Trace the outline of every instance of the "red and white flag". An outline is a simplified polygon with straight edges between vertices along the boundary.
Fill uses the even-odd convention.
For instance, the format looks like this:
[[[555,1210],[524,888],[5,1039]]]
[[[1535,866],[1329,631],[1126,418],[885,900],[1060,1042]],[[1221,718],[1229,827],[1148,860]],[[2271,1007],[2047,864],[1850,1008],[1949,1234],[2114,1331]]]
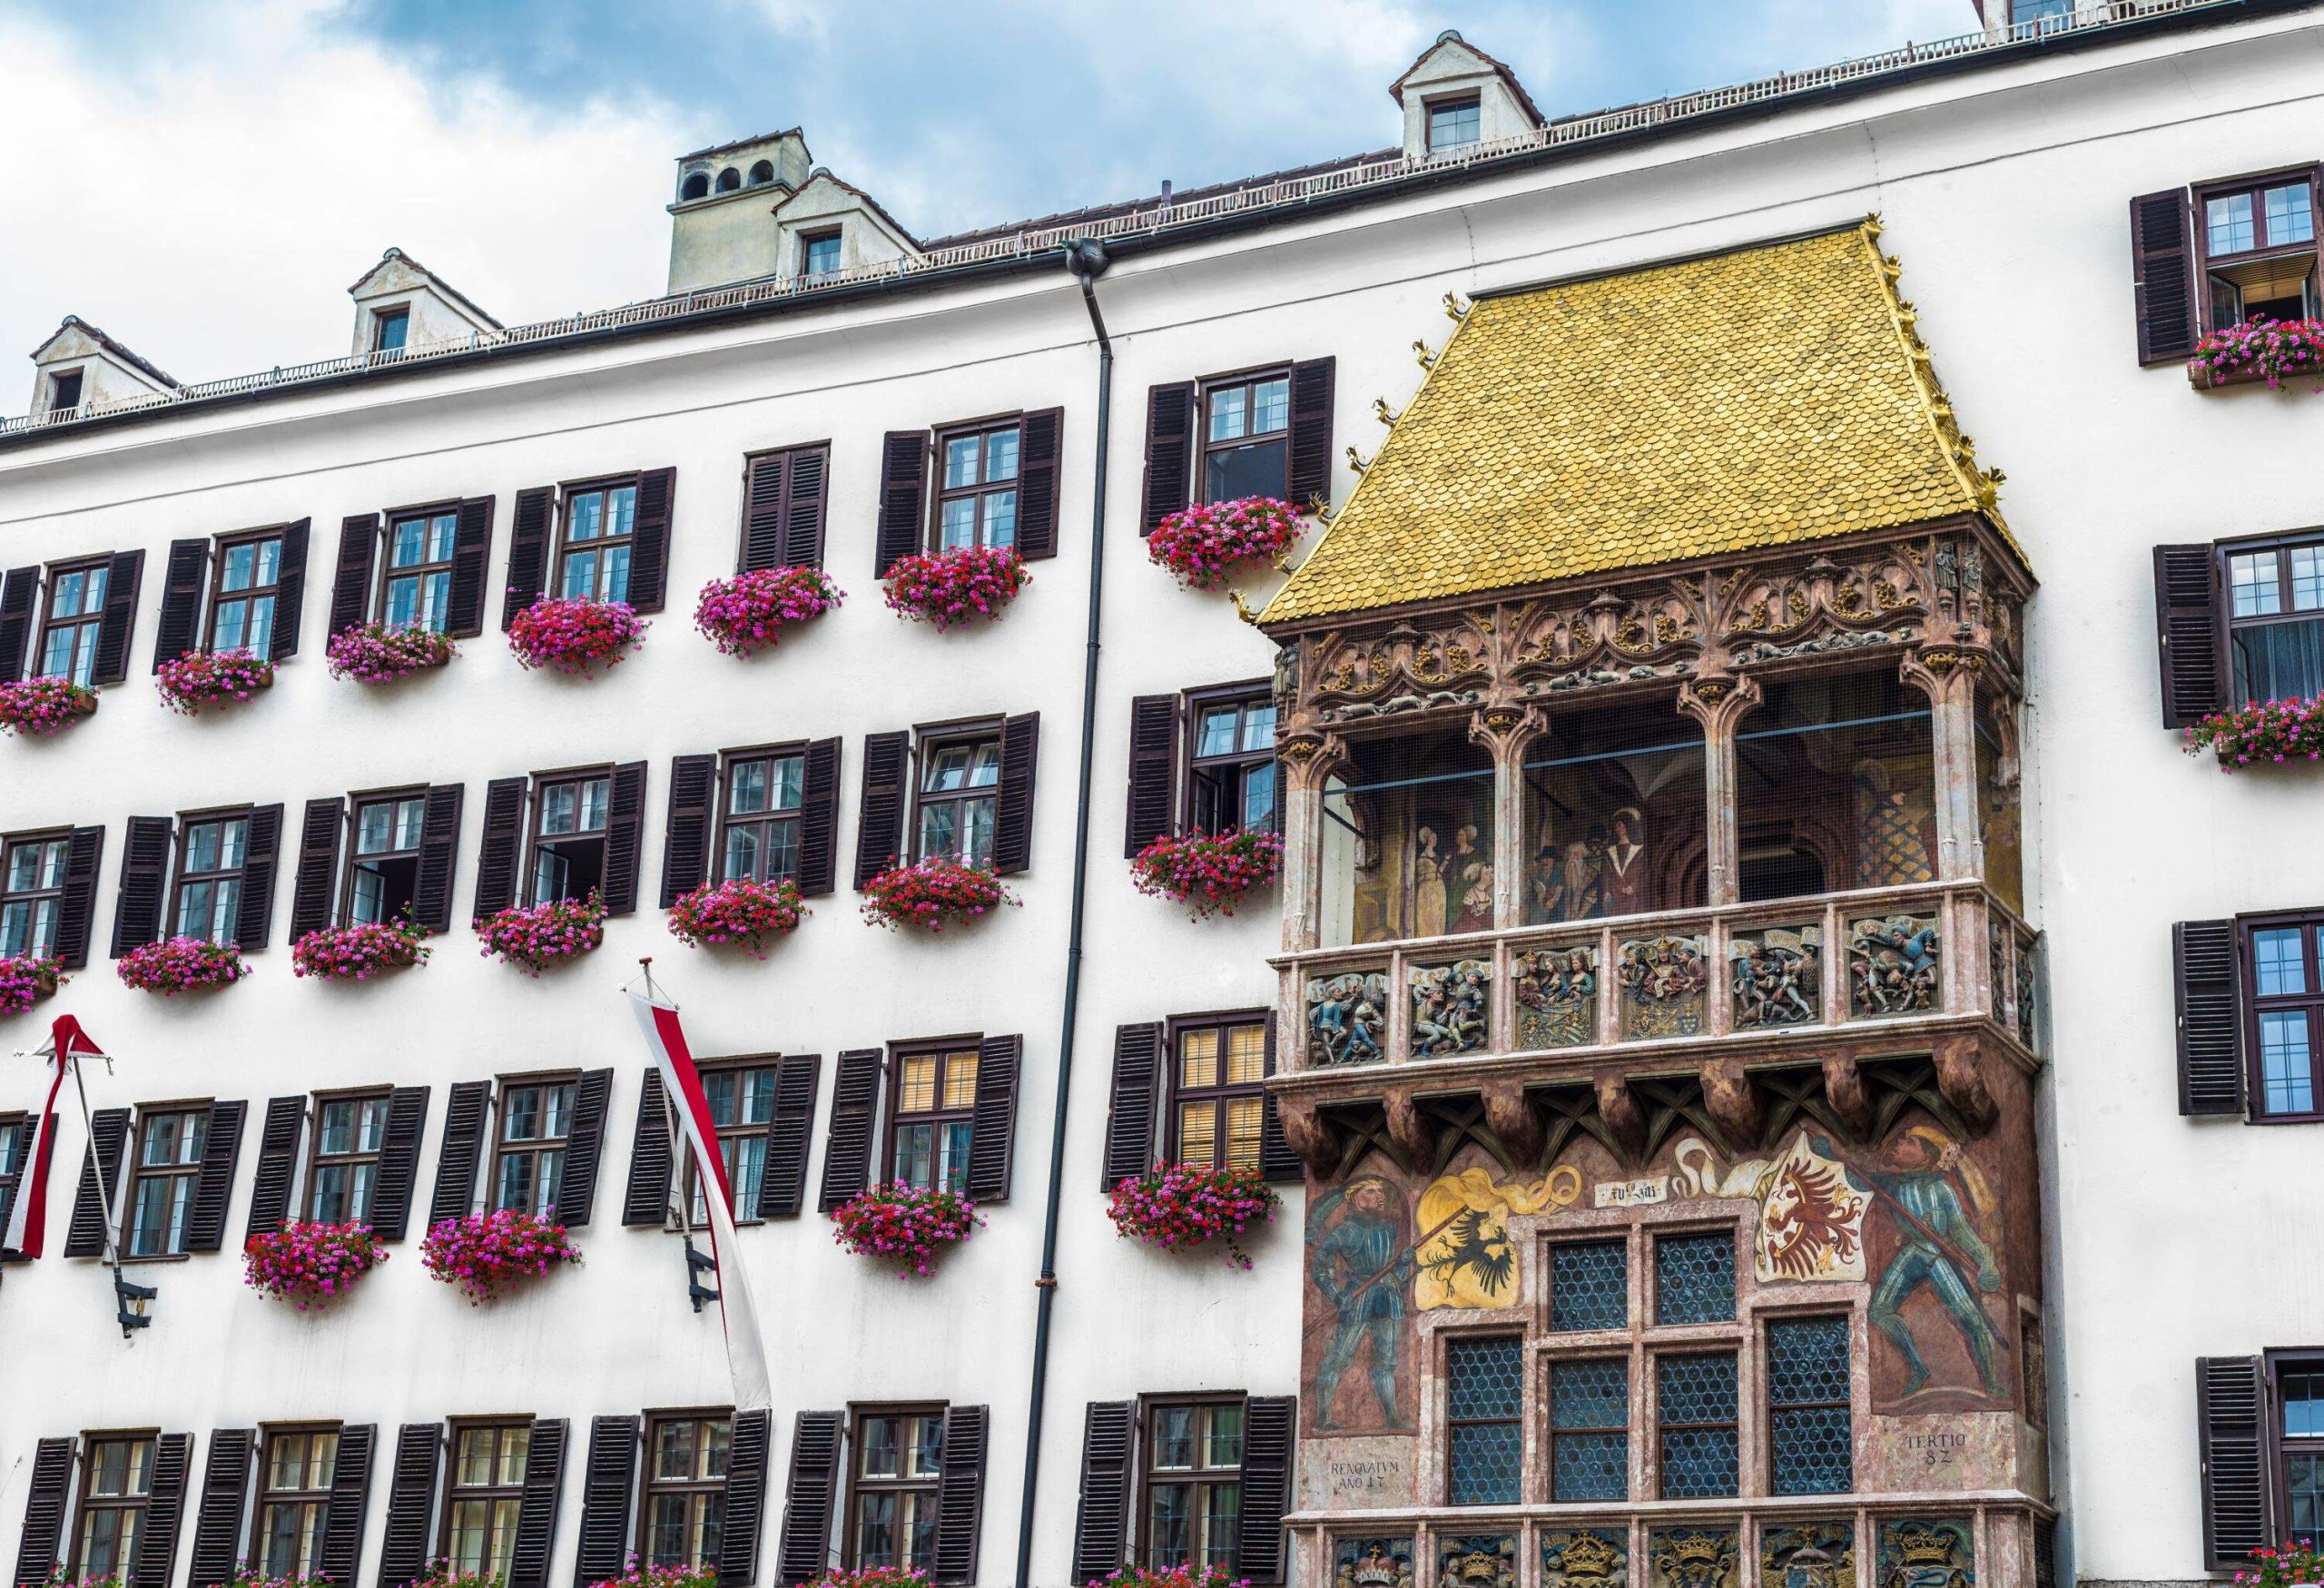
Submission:
[[[675,1006],[631,992],[633,1008],[704,1187],[723,1321],[737,1410],[771,1408],[771,1383],[764,1348],[736,1242],[733,1195],[702,1080],[683,1033]]]
[[[34,1135],[26,1146],[17,1194],[11,1205],[5,1232],[0,1235],[0,1248],[27,1259],[37,1258],[44,1253],[47,1198],[57,1117],[55,1104],[59,1090],[72,1062],[80,1055],[103,1057],[102,1051],[86,1035],[74,1017],[62,1014],[53,1023],[50,1038],[32,1055],[48,1060],[51,1075],[46,1099],[34,1123]]]

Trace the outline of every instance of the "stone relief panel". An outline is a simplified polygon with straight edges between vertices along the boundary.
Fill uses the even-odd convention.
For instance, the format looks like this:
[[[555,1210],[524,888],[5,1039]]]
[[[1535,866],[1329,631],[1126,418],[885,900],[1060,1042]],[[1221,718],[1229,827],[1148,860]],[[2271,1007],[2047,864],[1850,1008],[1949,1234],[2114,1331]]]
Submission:
[[[1773,926],[1737,934],[1729,942],[1732,1021],[1735,1030],[1761,1030],[1819,1023],[1821,1019],[1820,972],[1824,933],[1820,923],[1791,926]]]
[[[1849,922],[1849,959],[1852,1014],[1856,1018],[1875,1018],[1926,1011],[1942,1007],[1940,932],[1935,917],[1898,914],[1882,918],[1859,919]]]
[[[1388,974],[1384,971],[1357,970],[1309,978],[1304,989],[1307,1032],[1306,1066],[1316,1068],[1372,1062],[1385,1058],[1386,1017],[1389,1008]]]
[[[1517,1588],[1519,1540],[1514,1534],[1436,1535],[1436,1588]]]
[[[1598,950],[1594,943],[1531,950],[1516,954],[1512,962],[1517,1048],[1523,1050],[1564,1048],[1598,1041]]]
[[[1881,1521],[1876,1579],[1877,1588],[1974,1588],[1975,1568],[1972,1526],[1966,1519],[1938,1519],[1898,1518]]]
[[[1471,958],[1448,964],[1409,966],[1411,1008],[1410,1052],[1414,1059],[1440,1058],[1485,1050],[1488,1044],[1493,977],[1491,961]]]
[[[1547,1528],[1539,1534],[1541,1559],[1540,1588],[1630,1588],[1628,1532],[1621,1528],[1600,1527],[1596,1528]]]
[[[1762,1588],[1854,1588],[1856,1578],[1855,1529],[1851,1522],[1842,1521],[1767,1524],[1760,1534],[1759,1583]]]
[[[1649,1535],[1648,1588],[1739,1588],[1740,1579],[1738,1534],[1732,1527],[1680,1526],[1653,1530]]]
[[[1621,1034],[1627,1040],[1693,1036],[1706,1030],[1706,941],[1699,936],[1663,936],[1622,941],[1617,974],[1621,991]]]
[[[1413,1588],[1413,1538],[1409,1534],[1381,1536],[1344,1536],[1335,1538],[1334,1580],[1334,1588]]]

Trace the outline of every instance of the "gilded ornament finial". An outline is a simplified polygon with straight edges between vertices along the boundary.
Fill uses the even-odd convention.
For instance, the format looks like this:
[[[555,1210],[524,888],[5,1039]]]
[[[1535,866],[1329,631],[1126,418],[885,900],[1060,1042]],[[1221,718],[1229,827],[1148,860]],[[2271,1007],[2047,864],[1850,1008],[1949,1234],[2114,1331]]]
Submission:
[[[1419,365],[1424,369],[1432,368],[1437,355],[1422,340],[1416,339],[1412,344]]]
[[[1375,397],[1374,407],[1374,416],[1382,425],[1393,426],[1400,415],[1388,407],[1384,397]]]
[[[1319,492],[1309,498],[1308,509],[1322,524],[1328,527],[1336,515],[1327,499]]]
[[[1465,319],[1474,303],[1462,304],[1454,293],[1448,291],[1443,297],[1443,305],[1447,316],[1456,323]]]
[[[1368,462],[1360,457],[1354,446],[1350,445],[1345,449],[1348,465],[1353,471],[1360,476],[1365,471]]]
[[[1257,616],[1250,609],[1240,592],[1229,590],[1230,600],[1240,619],[1245,623],[1256,626],[1259,621]]]

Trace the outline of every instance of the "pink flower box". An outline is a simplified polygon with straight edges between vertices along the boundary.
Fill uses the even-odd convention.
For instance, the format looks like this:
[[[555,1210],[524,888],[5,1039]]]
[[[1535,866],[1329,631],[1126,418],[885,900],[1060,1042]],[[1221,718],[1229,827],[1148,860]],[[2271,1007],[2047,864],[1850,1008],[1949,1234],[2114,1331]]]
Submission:
[[[796,883],[784,878],[773,883],[740,879],[699,887],[680,897],[672,907],[668,930],[689,946],[745,942],[753,958],[764,959],[766,941],[789,935],[808,912]]]
[[[322,1307],[344,1294],[374,1267],[389,1259],[370,1226],[355,1222],[285,1223],[277,1232],[251,1235],[245,1248],[245,1281],[253,1290],[291,1302],[301,1311]]]
[[[497,956],[537,977],[548,967],[573,960],[601,946],[606,912],[599,896],[594,893],[585,901],[560,900],[535,905],[513,905],[472,923],[484,942],[479,953]]]
[[[2261,318],[2210,331],[2200,341],[2187,367],[2191,382],[2200,389],[2262,380],[2272,390],[2280,389],[2283,379],[2324,375],[2324,320],[2281,321]]]
[[[628,604],[579,599],[544,599],[538,600],[519,613],[509,628],[509,645],[520,665],[529,669],[547,668],[568,675],[593,678],[599,665],[609,669],[618,665],[630,646],[641,640],[646,626]]]
[[[276,671],[271,661],[247,650],[192,651],[159,666],[156,685],[166,705],[183,715],[197,715],[203,705],[245,701],[273,684]]]
[[[931,1588],[931,1579],[926,1572],[915,1568],[871,1566],[852,1569],[830,1568],[808,1584],[806,1588]]]
[[[625,1570],[619,1575],[593,1583],[589,1588],[716,1588],[718,1578],[715,1569],[695,1569],[676,1565],[645,1565],[633,1553],[628,1558]],[[424,1583],[415,1583],[412,1588],[426,1588]]]
[[[1257,1169],[1220,1168],[1204,1164],[1170,1163],[1118,1182],[1112,1193],[1108,1213],[1120,1236],[1167,1249],[1187,1249],[1217,1239],[1225,1241],[1230,1266],[1248,1270],[1253,1264],[1239,1245],[1239,1236],[1252,1224],[1271,1220],[1281,1200]]]
[[[1091,1588],[1251,1588],[1248,1578],[1232,1578],[1225,1566],[1214,1564],[1203,1568],[1189,1565],[1164,1568],[1129,1566],[1119,1568],[1106,1576],[1092,1580]]]
[[[836,1243],[859,1255],[897,1260],[899,1277],[927,1276],[935,1258],[947,1248],[963,1241],[984,1222],[968,1199],[953,1192],[894,1183],[872,1186],[832,1212]]]
[[[454,1566],[447,1557],[438,1557],[427,1563],[420,1574],[412,1580],[409,1588],[506,1588],[503,1577],[497,1573],[477,1571]],[[714,1573],[704,1574],[712,1582],[715,1582]]]
[[[885,601],[891,608],[905,617],[933,624],[940,631],[978,621],[996,619],[1031,577],[1023,562],[1013,548],[969,547],[909,555],[892,564],[885,577]]]
[[[482,1304],[517,1281],[541,1277],[564,1265],[580,1263],[581,1258],[564,1225],[521,1211],[497,1210],[441,1220],[429,1228],[421,1244],[422,1265],[434,1279],[458,1287],[473,1304]]]
[[[410,919],[378,923],[362,922],[317,929],[300,936],[291,946],[294,975],[334,981],[365,981],[386,971],[425,964],[432,951],[425,944],[426,932]]]
[[[39,1001],[52,995],[62,982],[70,979],[63,976],[61,963],[56,959],[19,956],[0,959],[0,1018],[28,1012]]]
[[[932,857],[913,863],[892,865],[863,885],[861,912],[867,922],[898,929],[912,927],[940,933],[947,923],[958,924],[1004,906],[1022,904],[1019,897],[1001,884],[993,872],[946,857]]]
[[[2196,755],[2207,747],[2214,752],[2220,771],[2230,772],[2246,765],[2324,759],[2324,695],[2306,700],[2287,700],[2250,705],[2211,714],[2182,730],[2187,755]]]
[[[329,669],[335,677],[368,685],[384,685],[414,673],[443,666],[457,655],[458,647],[449,636],[417,625],[390,626],[370,622],[343,630],[330,640],[326,654]]]
[[[724,654],[740,656],[776,646],[785,627],[810,620],[839,607],[845,594],[823,571],[809,567],[749,571],[706,584],[698,597],[694,619],[697,628]]]
[[[117,962],[117,973],[122,982],[133,989],[159,993],[165,997],[207,989],[227,987],[251,972],[241,961],[239,947],[231,942],[218,943],[188,936],[174,936],[134,948]]]
[[[23,737],[51,737],[96,712],[99,698],[94,691],[58,677],[44,677],[0,685],[0,730]]]
[[[1220,502],[1196,504],[1167,516],[1147,539],[1149,560],[1173,572],[1184,587],[1208,590],[1225,587],[1231,568],[1245,563],[1260,562],[1276,565],[1305,530],[1298,508],[1287,501],[1262,496]]]
[[[1212,833],[1164,834],[1152,841],[1131,862],[1132,879],[1140,893],[1191,905],[1192,917],[1198,920],[1215,912],[1233,915],[1236,905],[1253,891],[1272,884],[1281,873],[1285,843],[1280,835],[1265,829]]]

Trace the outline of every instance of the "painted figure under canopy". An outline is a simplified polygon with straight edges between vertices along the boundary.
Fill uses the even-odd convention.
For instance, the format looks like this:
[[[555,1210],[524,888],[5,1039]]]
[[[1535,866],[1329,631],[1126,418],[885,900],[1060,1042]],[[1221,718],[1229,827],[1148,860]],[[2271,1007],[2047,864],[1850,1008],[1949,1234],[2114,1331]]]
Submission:
[[[1610,817],[1610,833],[1603,845],[1599,883],[1605,914],[1614,916],[1640,912],[1648,909],[1645,830],[1643,815],[1636,806],[1623,806]]]
[[[1397,1373],[1413,1261],[1388,1182],[1376,1177],[1364,1177],[1317,1200],[1309,1215],[1310,1278],[1327,1307],[1333,1333],[1315,1373],[1317,1432],[1400,1429],[1409,1425],[1398,1406]],[[1367,1346],[1369,1383],[1375,1415],[1356,1416],[1344,1425],[1334,1417],[1341,1379]]]
[[[1460,890],[1460,911],[1450,929],[1457,933],[1490,930],[1493,924],[1493,876],[1491,860],[1477,850],[1479,829],[1472,824],[1462,824],[1456,832],[1454,851],[1446,866],[1447,888]]]
[[[1414,861],[1414,916],[1413,935],[1426,937],[1444,934],[1447,922],[1447,893],[1444,859],[1437,853],[1438,835],[1433,828],[1424,825],[1416,830],[1417,850]]]

